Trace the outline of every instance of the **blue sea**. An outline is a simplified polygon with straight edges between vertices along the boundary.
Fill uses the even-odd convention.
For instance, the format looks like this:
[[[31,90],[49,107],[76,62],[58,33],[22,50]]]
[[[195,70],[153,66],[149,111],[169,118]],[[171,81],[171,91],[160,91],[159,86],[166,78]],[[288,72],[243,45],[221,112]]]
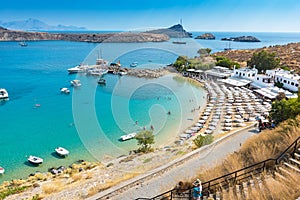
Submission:
[[[197,113],[191,111],[205,103],[205,90],[173,75],[169,75],[155,79],[138,78],[127,76],[105,75],[107,83],[104,87],[97,85],[97,78],[78,74],[69,75],[66,70],[79,64],[94,64],[97,58],[102,57],[111,62],[120,61],[123,66],[129,66],[131,62],[138,62],[137,68],[159,68],[175,61],[178,55],[196,56],[198,48],[211,48],[214,52],[223,50],[226,45],[225,41],[220,41],[219,38],[232,36],[251,35],[258,37],[263,42],[259,43],[232,43],[231,48],[236,49],[256,48],[266,46],[300,41],[300,35],[293,33],[215,33],[217,40],[202,40],[186,39],[188,45],[184,46],[172,44],[173,39],[167,42],[157,43],[108,43],[98,44],[78,42],[54,41],[29,41],[27,47],[21,47],[15,42],[0,42],[0,88],[6,88],[11,100],[0,103],[0,165],[6,169],[6,173],[0,177],[0,182],[16,178],[25,178],[31,173],[37,171],[46,171],[51,167],[66,166],[80,159],[91,161],[101,161],[104,156],[117,157],[137,148],[136,140],[132,140],[124,142],[119,141],[120,136],[129,133],[147,129],[152,125],[155,133],[157,146],[171,145],[172,138],[191,124],[193,120],[197,118]],[[53,151],[58,145],[70,149],[70,155],[64,159],[58,158]],[[27,162],[28,155],[34,155],[44,158],[44,163],[36,168]],[[72,88],[69,82],[74,79],[78,79],[82,82],[82,86],[78,88]],[[59,93],[61,87],[67,87],[71,89],[71,94],[67,95]],[[166,114],[170,111],[171,115]]]

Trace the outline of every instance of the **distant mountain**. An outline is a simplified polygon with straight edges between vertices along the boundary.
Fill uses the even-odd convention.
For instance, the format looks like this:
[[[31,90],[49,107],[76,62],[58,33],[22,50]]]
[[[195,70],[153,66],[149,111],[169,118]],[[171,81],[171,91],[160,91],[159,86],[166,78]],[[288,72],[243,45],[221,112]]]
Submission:
[[[152,30],[151,31],[147,31],[147,33],[161,34],[165,34],[172,38],[188,38],[192,37],[192,34],[183,29],[183,26],[181,24],[177,24],[177,25],[172,26],[168,28]]]
[[[70,26],[60,25],[52,26],[54,25],[49,25],[42,21],[35,19],[30,18],[26,20],[15,21],[7,22],[1,22],[0,20],[0,26],[13,30],[19,30],[32,31],[36,31],[47,30],[45,31],[54,30],[83,30],[87,29],[83,27]]]

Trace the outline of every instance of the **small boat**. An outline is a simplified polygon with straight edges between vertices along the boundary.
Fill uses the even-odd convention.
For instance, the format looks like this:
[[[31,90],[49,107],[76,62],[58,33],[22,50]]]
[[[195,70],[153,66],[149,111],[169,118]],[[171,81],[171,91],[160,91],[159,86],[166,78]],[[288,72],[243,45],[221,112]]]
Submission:
[[[127,72],[121,71],[122,72],[118,72],[118,75],[122,76],[127,74]]]
[[[70,92],[71,91],[67,88],[62,88],[60,89],[61,93],[69,94]]]
[[[58,147],[56,148],[55,149],[56,153],[60,156],[64,157],[68,155],[69,153],[69,151],[62,147]]]
[[[5,90],[7,89],[1,88],[0,89],[0,101],[3,100],[9,100],[9,96],[7,91]]]
[[[20,43],[19,41],[19,45],[22,47],[24,47],[28,46],[26,42],[25,41],[21,41]]]
[[[134,138],[136,135],[136,133],[134,132],[126,135],[124,135],[119,138],[123,141],[129,140]]]
[[[77,87],[81,86],[81,84],[80,80],[72,80],[71,83],[73,86]]]
[[[29,162],[33,164],[38,164],[36,165],[41,164],[43,163],[43,159],[35,156],[30,155],[28,159]]]
[[[82,69],[81,66],[82,65],[74,67],[73,68],[69,68],[68,71],[70,74],[77,73],[85,72],[84,71],[83,67]]]
[[[130,67],[137,67],[138,63],[139,62],[134,62],[130,64]]]
[[[4,168],[0,166],[0,175],[3,174],[4,174],[5,170]]]
[[[186,42],[182,41],[174,41],[171,43],[176,44],[186,44]]]
[[[107,84],[106,83],[106,80],[104,78],[100,78],[98,81],[98,84],[103,85]]]

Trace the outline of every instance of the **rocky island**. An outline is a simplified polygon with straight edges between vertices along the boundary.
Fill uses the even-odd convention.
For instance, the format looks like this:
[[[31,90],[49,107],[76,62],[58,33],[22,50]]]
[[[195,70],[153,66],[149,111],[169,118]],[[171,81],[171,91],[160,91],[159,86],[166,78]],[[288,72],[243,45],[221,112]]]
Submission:
[[[54,40],[74,41],[81,42],[91,42],[95,43],[108,42],[161,42],[169,40],[168,36],[164,34],[144,33],[133,33],[129,32],[119,33],[112,33],[104,34],[92,33],[86,34],[78,33],[74,34],[64,33],[59,33],[37,32],[31,32],[21,31],[9,30],[0,26],[0,41],[20,41],[24,40],[29,41]]]
[[[177,25],[172,26],[168,28],[152,30],[150,31],[146,31],[146,33],[159,34],[163,34],[167,35],[171,38],[190,38],[192,37],[192,33],[190,33],[183,29],[183,26],[181,24],[177,24]]]
[[[229,41],[242,42],[261,42],[260,40],[253,36],[241,36],[237,37],[223,38],[221,40]]]
[[[211,33],[205,33],[201,35],[200,35],[194,38],[197,39],[201,39],[210,40],[214,40],[215,38],[215,36]]]

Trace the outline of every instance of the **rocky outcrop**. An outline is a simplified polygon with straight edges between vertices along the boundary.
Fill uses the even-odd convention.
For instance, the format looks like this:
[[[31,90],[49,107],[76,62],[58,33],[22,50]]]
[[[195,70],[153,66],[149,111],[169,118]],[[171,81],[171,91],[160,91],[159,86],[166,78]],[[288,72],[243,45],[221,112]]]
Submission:
[[[218,52],[212,55],[219,56],[224,56],[231,59],[232,60],[238,62],[244,66],[246,65],[246,61],[250,60],[251,56],[252,57],[253,53],[257,53],[263,50],[265,50],[270,53],[275,52],[277,57],[280,58],[280,65],[283,66],[287,66],[291,69],[296,70],[298,73],[300,70],[300,43],[289,43],[291,44],[283,45],[278,45],[260,48],[256,49],[242,50],[235,50],[220,52]]]
[[[229,41],[244,42],[261,42],[260,40],[253,36],[242,36],[238,37],[234,37],[226,38],[222,38],[221,40]]]
[[[163,29],[159,29],[148,31],[146,31],[146,33],[163,34],[167,35],[171,38],[188,38],[192,37],[192,34],[183,29],[182,25],[178,24],[171,27]]]
[[[215,38],[215,36],[211,33],[205,33],[201,35],[196,37],[195,39],[201,39],[210,40],[214,40]]]
[[[0,27],[0,41],[19,41],[24,40],[29,41],[52,40],[76,41],[81,42],[91,42],[95,43],[108,42],[159,42],[166,41],[170,38],[166,35],[162,34],[140,33],[131,33],[105,34],[65,34],[67,33],[61,34],[52,34],[45,32],[34,32],[16,31],[8,30],[4,28]]]

